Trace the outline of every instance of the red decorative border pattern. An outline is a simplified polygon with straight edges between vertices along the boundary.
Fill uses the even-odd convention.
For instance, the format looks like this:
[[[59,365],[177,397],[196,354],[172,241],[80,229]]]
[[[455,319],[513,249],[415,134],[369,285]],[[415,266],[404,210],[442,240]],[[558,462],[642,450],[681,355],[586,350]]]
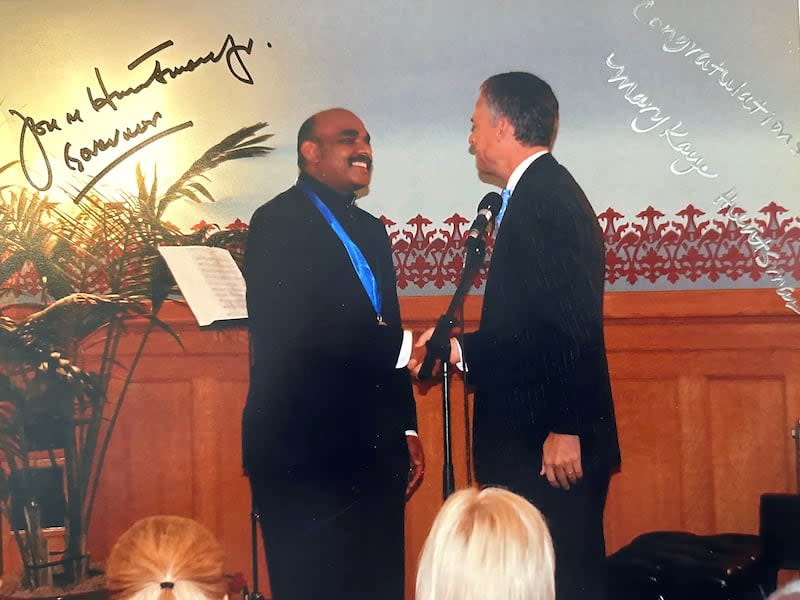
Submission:
[[[705,218],[708,214],[690,204],[675,214],[676,219],[667,219],[664,213],[650,206],[635,215],[637,220],[625,221],[625,215],[610,207],[597,216],[604,233],[606,249],[606,281],[618,289],[629,286],[665,283],[683,288],[704,279],[710,282],[748,280],[771,286],[770,276],[756,264],[756,252],[735,221],[723,216],[724,210]],[[430,288],[441,289],[449,284],[456,285],[463,266],[463,242],[470,220],[455,213],[439,226],[420,214],[401,225],[382,215],[381,219],[387,228],[392,247],[399,288],[403,290]],[[751,219],[774,255],[769,268],[788,280],[800,281],[800,217],[782,216],[790,211],[771,201],[757,212],[764,217]],[[5,282],[1,293],[14,296],[35,296],[41,292],[36,269],[27,263],[20,272]],[[224,228],[229,231],[245,231],[248,225],[238,219]],[[472,282],[475,288],[480,288],[487,273],[484,267]],[[208,224],[202,221],[192,229],[208,228]]]
[[[695,282],[704,277],[713,283],[725,278],[733,282],[745,277],[755,282],[770,278],[756,263],[756,251],[735,221],[726,217],[702,219],[707,213],[690,205],[675,214],[681,220],[664,220],[664,214],[650,206],[636,215],[640,222],[617,222],[625,217],[611,208],[597,216],[603,225],[606,247],[606,278],[609,284],[621,279],[632,285],[643,280],[652,283],[663,280],[673,284],[683,281]],[[776,270],[795,280],[800,279],[800,217],[780,217],[789,211],[773,201],[757,211],[765,217],[752,219],[763,239],[769,241],[769,251],[778,257],[772,260],[769,268]],[[743,213],[742,209],[734,209],[735,214]],[[717,215],[725,214],[726,210],[720,210]]]
[[[757,264],[755,251],[733,220],[713,216],[703,219],[705,212],[690,204],[675,215],[678,219],[666,219],[664,213],[650,206],[636,215],[637,220],[625,221],[625,216],[611,207],[598,215],[604,234],[606,249],[606,279],[609,284],[619,283],[623,285],[666,283],[676,285],[696,282],[704,278],[711,282],[746,279],[756,282],[770,278]],[[469,220],[456,214],[443,222],[448,227],[435,227],[430,220],[418,214],[403,227],[383,216],[391,241],[400,289],[434,287],[440,290],[446,284],[455,284],[462,268],[463,240]],[[764,218],[752,218],[763,238],[769,241],[770,251],[779,257],[771,260],[770,269],[781,272],[787,279],[800,280],[800,217],[781,217],[788,210],[772,201],[758,211]],[[476,279],[475,287],[479,287],[485,274],[484,269]]]

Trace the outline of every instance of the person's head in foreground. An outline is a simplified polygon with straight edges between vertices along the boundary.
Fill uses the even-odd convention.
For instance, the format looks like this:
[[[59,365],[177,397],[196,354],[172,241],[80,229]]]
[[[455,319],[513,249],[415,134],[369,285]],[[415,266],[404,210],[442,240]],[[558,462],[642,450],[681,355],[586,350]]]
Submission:
[[[795,580],[788,583],[771,594],[768,598],[768,600],[800,600],[800,580]]]
[[[456,492],[445,502],[437,516],[423,548],[417,573],[416,588],[416,600],[554,600],[554,552],[548,528],[540,512],[524,498],[504,489],[496,488],[477,489],[472,488]]]
[[[190,519],[176,516],[154,516],[141,519],[128,529],[116,542],[106,563],[106,582],[115,599],[150,600],[222,600],[226,595],[226,583],[223,573],[223,552],[219,543],[211,532],[202,525]]]

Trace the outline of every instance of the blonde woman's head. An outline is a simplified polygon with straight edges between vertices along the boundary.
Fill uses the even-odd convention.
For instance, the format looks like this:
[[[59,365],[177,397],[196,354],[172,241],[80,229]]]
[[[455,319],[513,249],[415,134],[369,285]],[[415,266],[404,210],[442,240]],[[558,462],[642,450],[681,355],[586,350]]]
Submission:
[[[190,519],[176,516],[154,516],[139,520],[117,540],[106,563],[106,582],[117,600],[220,600],[225,597],[226,583],[223,574],[223,553],[220,545],[212,533],[202,525]]]
[[[788,583],[770,595],[767,600],[800,600],[800,580],[795,580]]]
[[[416,600],[554,600],[554,552],[548,528],[540,512],[522,497],[501,488],[488,488],[481,490],[472,488],[456,492],[446,501],[436,518],[422,551],[416,580]]]

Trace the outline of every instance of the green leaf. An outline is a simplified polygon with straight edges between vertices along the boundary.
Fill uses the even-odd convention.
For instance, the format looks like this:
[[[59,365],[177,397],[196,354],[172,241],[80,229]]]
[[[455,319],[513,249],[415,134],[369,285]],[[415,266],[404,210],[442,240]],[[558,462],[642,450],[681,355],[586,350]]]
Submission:
[[[198,182],[189,182],[186,187],[190,187],[196,190],[206,197],[210,202],[216,202],[213,196],[207,189],[207,188]]]

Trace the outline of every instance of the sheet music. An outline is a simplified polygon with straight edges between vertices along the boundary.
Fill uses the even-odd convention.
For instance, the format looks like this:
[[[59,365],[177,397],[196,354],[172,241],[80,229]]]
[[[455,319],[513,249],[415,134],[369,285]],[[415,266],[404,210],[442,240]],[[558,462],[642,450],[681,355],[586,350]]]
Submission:
[[[202,246],[163,246],[158,248],[165,260],[190,308],[195,316],[200,326],[208,325],[216,321],[247,318],[246,297],[245,293],[246,289],[244,278],[229,251],[222,248]]]

